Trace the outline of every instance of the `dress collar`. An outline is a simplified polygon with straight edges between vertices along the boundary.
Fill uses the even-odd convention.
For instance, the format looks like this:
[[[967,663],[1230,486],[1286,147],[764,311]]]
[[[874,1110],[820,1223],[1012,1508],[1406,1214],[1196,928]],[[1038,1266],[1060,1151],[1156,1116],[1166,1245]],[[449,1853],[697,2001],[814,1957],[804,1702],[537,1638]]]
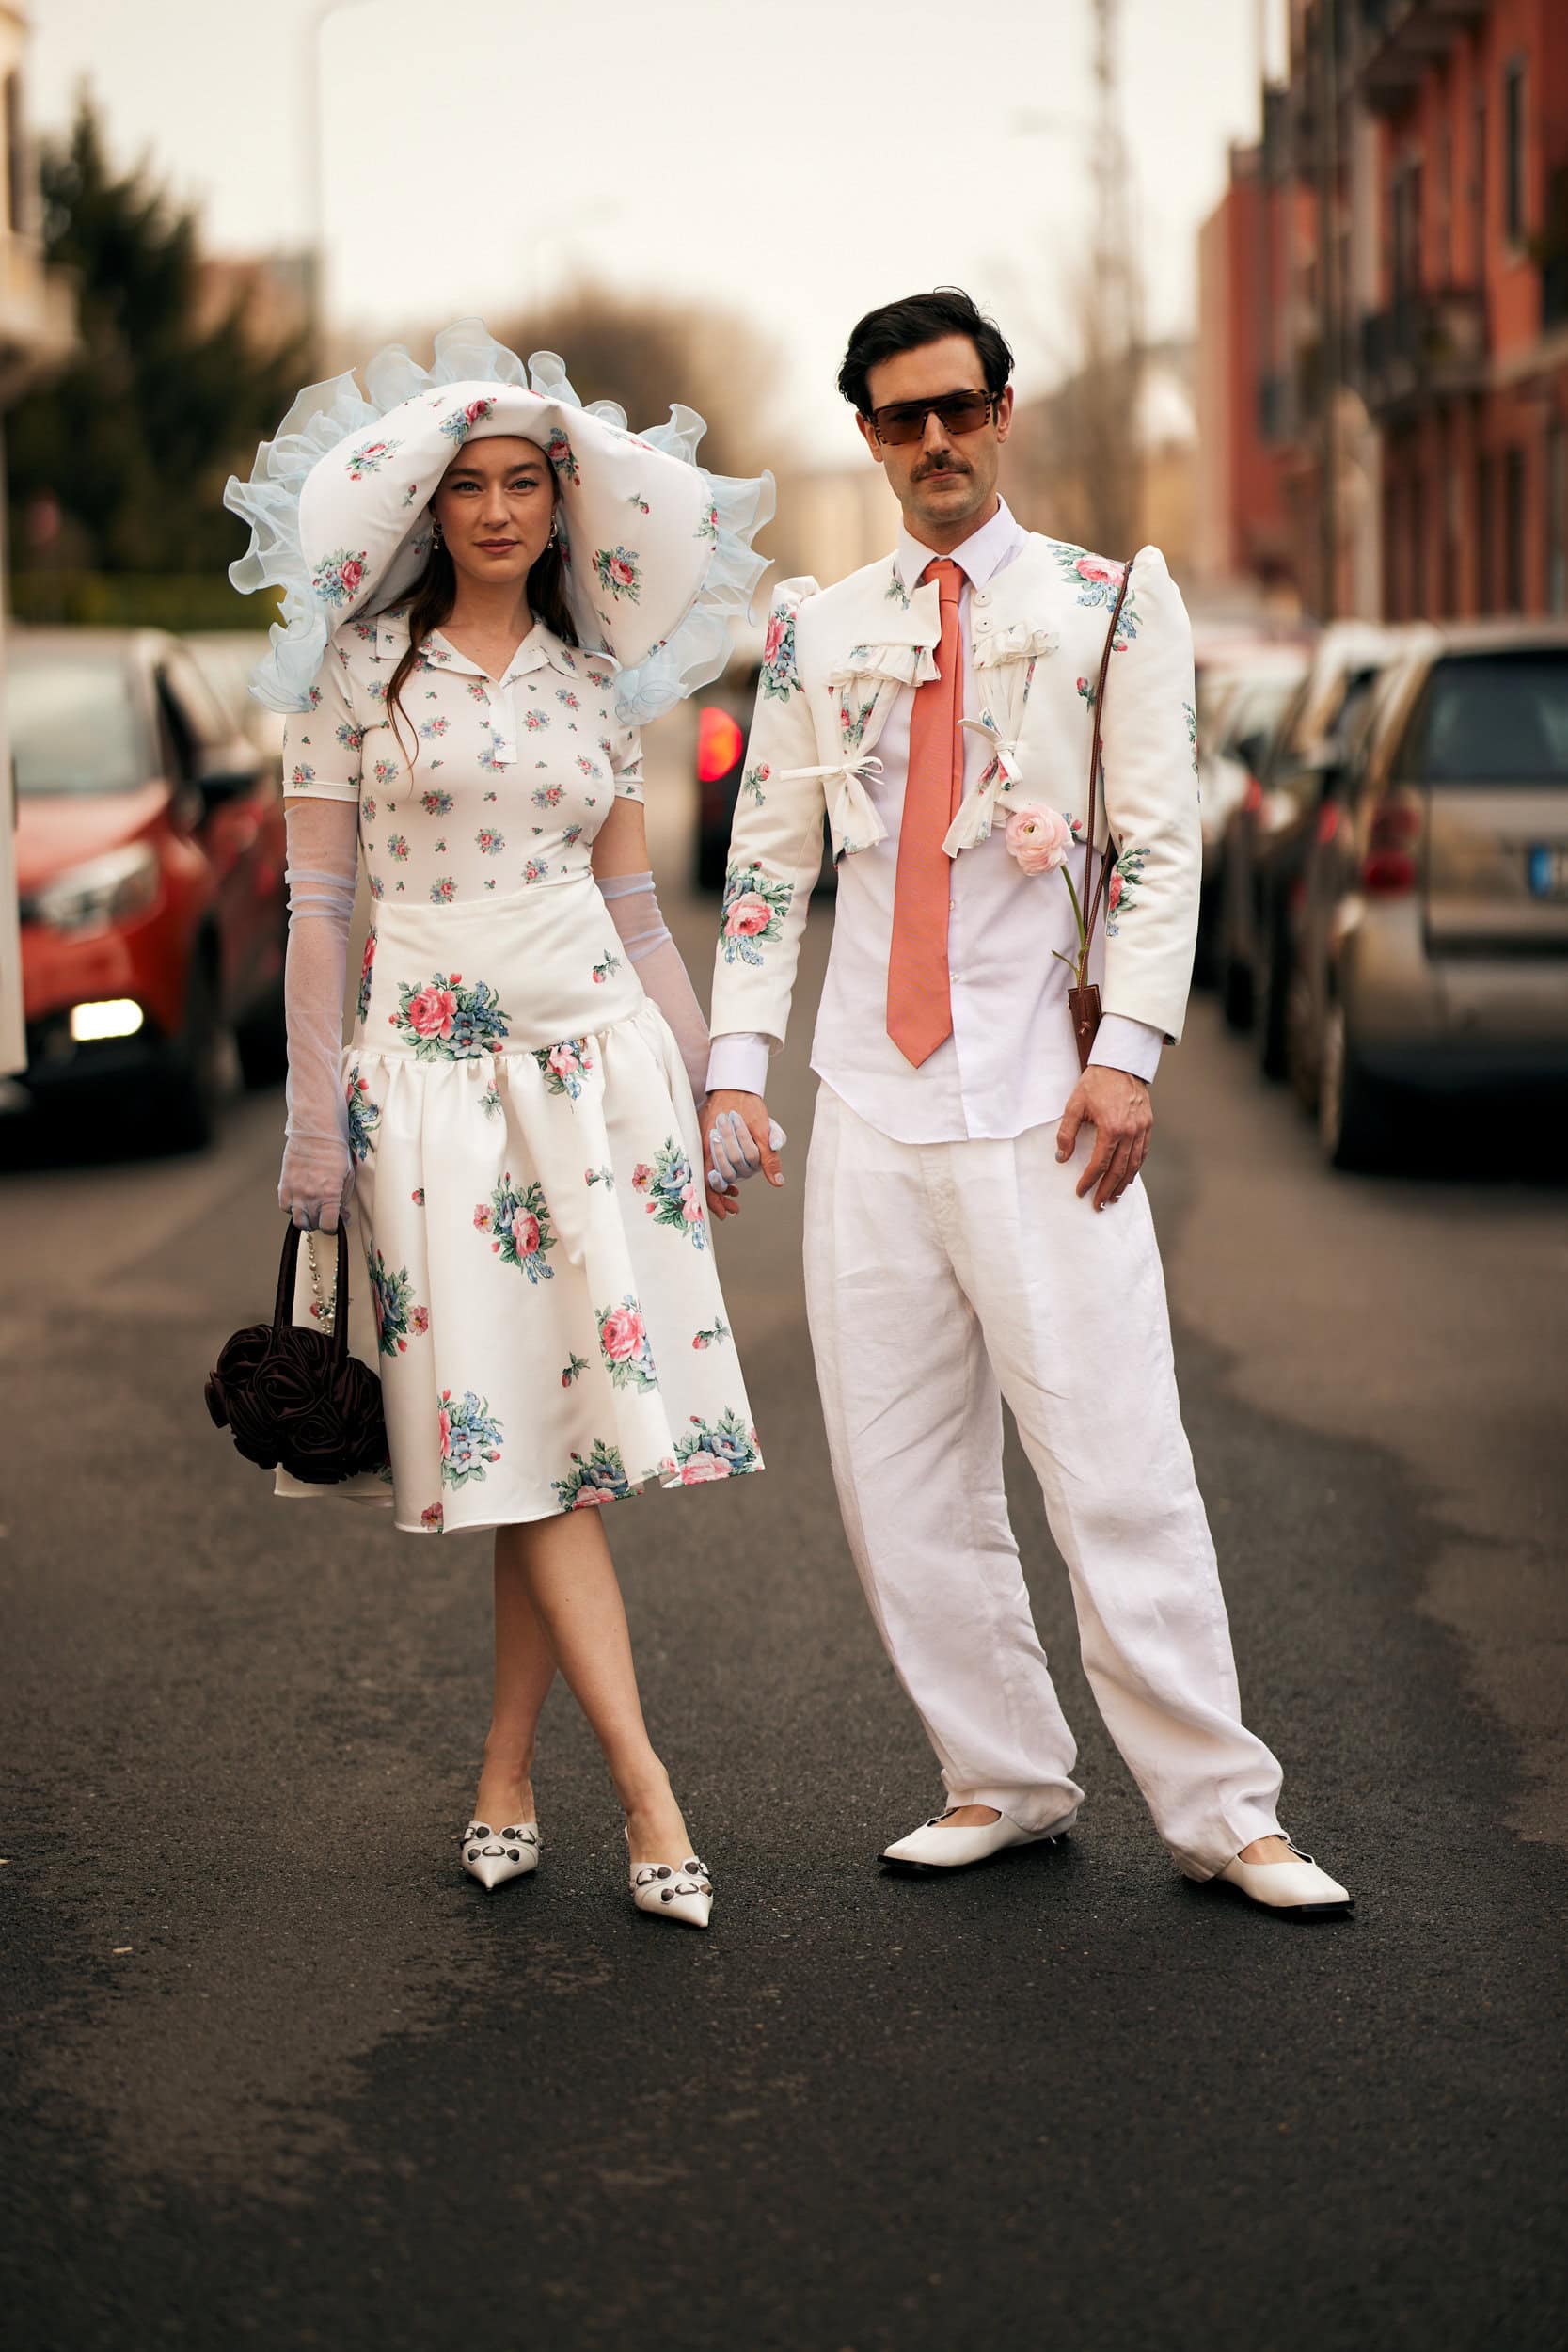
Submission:
[[[516,649],[500,685],[507,686],[529,673],[547,665],[576,676],[584,655],[565,646],[542,620],[536,620]],[[429,632],[421,649],[426,663],[442,673],[484,679],[489,676],[481,664],[451,644],[439,629]],[[374,659],[394,663],[401,659],[409,643],[408,608],[403,604],[379,615],[374,625]],[[611,658],[594,655],[594,660],[610,670],[615,666]]]
[[[960,566],[973,587],[985,587],[1004,563],[1012,558],[1028,537],[1004,501],[999,500],[997,513],[950,552],[950,559]],[[905,526],[900,530],[894,561],[905,592],[911,594],[926,565],[938,559],[935,551],[922,545]]]

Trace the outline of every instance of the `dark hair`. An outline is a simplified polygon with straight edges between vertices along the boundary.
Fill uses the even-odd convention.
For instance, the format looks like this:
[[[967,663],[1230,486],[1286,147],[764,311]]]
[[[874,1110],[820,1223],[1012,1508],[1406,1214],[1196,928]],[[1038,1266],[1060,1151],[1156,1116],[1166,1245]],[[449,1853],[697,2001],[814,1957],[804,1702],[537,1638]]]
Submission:
[[[863,416],[870,413],[869,374],[872,368],[897,354],[926,345],[951,335],[962,335],[972,340],[980,358],[988,391],[995,398],[1006,389],[1013,368],[1013,353],[994,322],[983,314],[968,294],[957,287],[943,287],[879,306],[861,318],[852,331],[837,380],[839,391]]]
[[[414,667],[425,639],[451,616],[456,598],[456,569],[443,540],[436,538],[408,602],[408,645],[395,667],[385,699],[388,721],[402,749],[399,720],[405,717],[401,701],[402,689]],[[575,646],[578,641],[565,595],[563,556],[561,543],[553,536],[527,574],[526,592],[530,612],[565,644]],[[410,763],[418,760],[417,730]],[[559,506],[559,487],[553,492]]]

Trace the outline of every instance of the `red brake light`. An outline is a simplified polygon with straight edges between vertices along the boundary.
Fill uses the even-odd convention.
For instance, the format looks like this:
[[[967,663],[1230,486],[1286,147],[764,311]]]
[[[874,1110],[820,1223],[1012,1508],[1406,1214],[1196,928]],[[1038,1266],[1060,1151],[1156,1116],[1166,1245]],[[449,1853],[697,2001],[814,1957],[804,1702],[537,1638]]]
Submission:
[[[1341,812],[1338,806],[1332,803],[1326,803],[1320,810],[1317,823],[1316,837],[1319,845],[1326,847],[1334,841],[1339,829]]]
[[[1404,896],[1415,887],[1417,877],[1416,862],[1406,851],[1383,850],[1370,853],[1363,863],[1362,886],[1370,896]]]
[[[705,784],[717,782],[728,773],[741,756],[744,739],[740,726],[729,712],[710,705],[700,711],[698,728],[697,771],[699,781]]]
[[[1262,804],[1263,789],[1260,781],[1255,776],[1249,775],[1242,804],[1243,811],[1249,815],[1256,814]]]
[[[1403,896],[1415,889],[1418,880],[1417,850],[1425,820],[1421,803],[1407,798],[1388,798],[1373,812],[1368,830],[1366,853],[1362,868],[1362,888],[1370,895],[1380,897]]]

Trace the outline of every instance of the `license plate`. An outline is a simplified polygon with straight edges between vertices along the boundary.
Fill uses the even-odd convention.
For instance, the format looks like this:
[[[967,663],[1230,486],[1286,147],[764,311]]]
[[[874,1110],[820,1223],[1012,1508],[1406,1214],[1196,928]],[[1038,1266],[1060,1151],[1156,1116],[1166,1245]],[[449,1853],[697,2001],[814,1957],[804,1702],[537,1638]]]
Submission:
[[[1542,898],[1568,900],[1568,845],[1550,844],[1532,846],[1527,853],[1527,875],[1531,895]]]

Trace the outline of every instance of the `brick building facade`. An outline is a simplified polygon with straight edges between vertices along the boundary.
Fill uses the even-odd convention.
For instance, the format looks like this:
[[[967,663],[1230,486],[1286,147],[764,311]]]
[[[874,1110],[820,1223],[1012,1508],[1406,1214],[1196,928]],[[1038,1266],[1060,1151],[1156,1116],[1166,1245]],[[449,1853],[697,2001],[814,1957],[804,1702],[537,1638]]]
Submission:
[[[1252,385],[1249,419],[1227,454],[1230,564],[1261,578],[1282,560],[1308,610],[1406,617],[1568,612],[1568,7],[1563,0],[1291,0],[1288,77],[1264,93],[1262,142],[1234,156],[1229,190],[1203,233],[1200,260],[1212,277],[1216,244],[1250,245],[1252,298],[1225,306],[1227,353],[1208,370]]]

